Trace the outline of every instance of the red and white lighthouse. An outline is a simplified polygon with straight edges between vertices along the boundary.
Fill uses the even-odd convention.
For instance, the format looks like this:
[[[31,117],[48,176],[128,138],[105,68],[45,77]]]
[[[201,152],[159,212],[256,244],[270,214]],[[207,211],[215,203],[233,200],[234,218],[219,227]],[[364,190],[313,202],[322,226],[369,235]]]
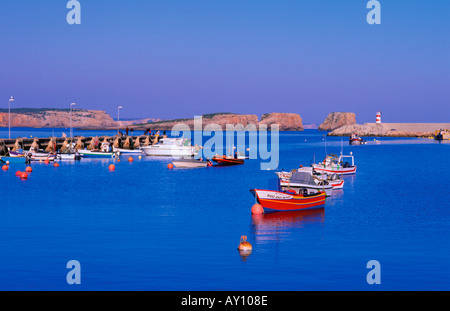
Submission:
[[[377,112],[376,115],[376,122],[377,124],[381,124],[381,112]]]

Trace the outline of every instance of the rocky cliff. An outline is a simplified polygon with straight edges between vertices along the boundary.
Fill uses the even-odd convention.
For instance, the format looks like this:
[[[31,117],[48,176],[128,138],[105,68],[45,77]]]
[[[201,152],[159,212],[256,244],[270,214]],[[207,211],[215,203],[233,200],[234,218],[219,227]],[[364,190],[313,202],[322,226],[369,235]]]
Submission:
[[[256,129],[259,129],[258,125],[264,124],[268,125],[268,129],[270,129],[270,125],[275,124],[279,124],[279,131],[294,131],[303,130],[302,120],[300,115],[291,113],[274,113],[264,114],[260,121],[256,115],[248,115],[228,113],[217,113],[215,114],[202,115],[202,125],[203,129],[208,125],[215,124],[219,125],[224,130],[226,129],[226,125],[233,125],[242,124],[244,127],[250,124],[256,125]],[[173,126],[180,124],[184,124],[188,126],[192,129],[194,129],[194,119],[178,119],[174,120],[170,120],[154,122],[146,124],[135,125],[129,127],[138,130],[143,130],[147,129],[154,130],[172,130]]]
[[[356,120],[355,115],[354,113],[344,112],[333,112],[328,115],[322,124],[319,125],[318,130],[321,131],[331,131],[346,125],[349,125],[356,124]]]
[[[301,116],[297,114],[291,113],[267,113],[269,114],[264,114],[258,124],[265,124],[269,125],[274,124],[279,124],[279,131],[300,131],[304,130]]]
[[[70,126],[70,109],[12,109],[11,114],[11,127],[45,127],[66,128]],[[98,128],[114,126],[115,122],[105,111],[74,109],[72,111],[72,127],[76,128],[83,127],[98,127]],[[8,127],[8,112],[0,112],[0,127]]]

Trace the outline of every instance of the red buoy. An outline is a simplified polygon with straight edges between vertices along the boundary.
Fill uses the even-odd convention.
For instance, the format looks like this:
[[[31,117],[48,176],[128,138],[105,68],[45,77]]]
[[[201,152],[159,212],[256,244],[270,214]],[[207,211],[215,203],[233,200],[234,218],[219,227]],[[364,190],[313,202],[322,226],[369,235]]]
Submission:
[[[245,236],[241,236],[240,243],[238,247],[238,250],[241,251],[251,251],[252,249],[252,245],[248,242],[247,241],[247,237]]]
[[[27,179],[28,178],[28,174],[25,172],[21,172],[20,177],[22,179]]]
[[[133,157],[130,156],[128,159],[129,162],[133,162]]]
[[[115,165],[114,164],[110,164],[109,166],[109,170],[112,171],[116,170],[115,169]]]
[[[3,165],[2,167],[2,171],[3,170],[5,171],[9,169],[8,165]]]
[[[59,167],[59,163],[56,163],[56,162],[52,165],[55,167]]]
[[[256,203],[256,204],[253,205],[251,209],[252,214],[262,214],[264,213],[264,209],[263,209],[262,205]]]
[[[22,172],[20,171],[16,171],[15,175],[18,177],[20,177],[20,176]]]
[[[170,163],[166,166],[170,169],[174,169],[172,168],[174,167],[172,163]]]
[[[32,172],[32,168],[29,166],[27,167],[26,168],[26,172],[28,173]]]
[[[44,164],[49,164],[49,160],[47,158],[45,161],[44,159]]]

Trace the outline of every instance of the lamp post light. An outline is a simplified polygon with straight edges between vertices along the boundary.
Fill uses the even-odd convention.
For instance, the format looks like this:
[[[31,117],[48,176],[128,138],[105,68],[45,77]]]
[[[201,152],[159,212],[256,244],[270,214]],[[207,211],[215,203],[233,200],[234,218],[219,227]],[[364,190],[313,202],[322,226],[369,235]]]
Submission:
[[[14,98],[12,95],[11,98],[9,100],[9,115],[8,113],[9,118],[8,116],[9,122],[9,140],[11,137],[11,133],[10,129],[11,125],[10,120],[10,106],[13,101],[14,103]]]
[[[118,126],[117,124],[118,128],[118,135],[119,133],[119,128],[120,126],[119,123],[120,125],[119,121],[120,109],[124,107],[120,106],[118,106]]]
[[[73,137],[72,132],[72,106],[76,105],[76,103],[71,103],[70,106],[70,140],[72,140],[72,135]]]

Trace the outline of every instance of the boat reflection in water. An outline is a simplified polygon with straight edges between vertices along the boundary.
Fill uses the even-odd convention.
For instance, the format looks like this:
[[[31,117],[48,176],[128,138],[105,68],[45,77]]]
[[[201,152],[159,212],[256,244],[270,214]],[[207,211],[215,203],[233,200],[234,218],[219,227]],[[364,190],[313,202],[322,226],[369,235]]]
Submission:
[[[293,229],[303,228],[307,224],[319,223],[320,224],[324,223],[325,217],[325,208],[317,208],[319,209],[297,211],[281,212],[276,212],[264,214],[252,214],[252,224],[254,228],[255,240],[258,242],[283,240],[290,235],[290,231]]]

